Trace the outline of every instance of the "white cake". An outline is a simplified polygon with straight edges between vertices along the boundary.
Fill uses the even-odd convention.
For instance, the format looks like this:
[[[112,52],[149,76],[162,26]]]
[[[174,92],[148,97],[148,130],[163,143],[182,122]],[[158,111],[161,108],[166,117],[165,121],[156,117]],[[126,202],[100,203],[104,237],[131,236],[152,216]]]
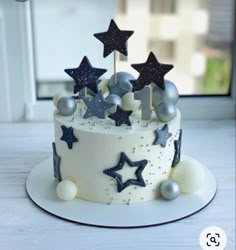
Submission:
[[[181,113],[176,107],[179,97],[178,91],[174,83],[164,78],[167,73],[172,69],[173,65],[160,63],[153,52],[150,52],[145,62],[133,63],[131,65],[139,74],[137,78],[133,77],[129,72],[116,72],[107,79],[102,76],[108,70],[93,66],[87,56],[84,56],[77,68],[68,68],[64,71],[74,80],[74,97],[68,97],[54,96],[54,104],[56,108],[54,115],[55,142],[53,142],[53,157],[54,177],[58,180],[57,193],[59,198],[66,201],[76,198],[106,204],[126,204],[143,202],[160,198],[167,200],[173,200],[179,197],[182,192],[191,193],[200,188],[204,178],[202,165],[192,161],[181,161],[181,150],[182,130],[180,129]],[[104,46],[103,57],[107,57],[112,53],[120,53],[127,56],[127,41],[134,31],[120,30],[112,19],[107,31],[93,34]]]
[[[166,123],[159,122],[154,113],[150,121],[141,120],[140,112],[133,113],[130,117],[132,126],[123,125],[116,127],[114,121],[108,118],[102,119],[95,117],[91,117],[88,119],[83,119],[84,111],[84,104],[79,102],[75,113],[71,116],[64,116],[56,111],[54,113],[55,138],[55,149],[58,156],[60,156],[60,174],[62,180],[70,180],[76,184],[78,188],[77,197],[88,201],[111,204],[126,204],[145,201],[155,199],[159,196],[159,186],[162,181],[168,179],[169,177],[175,153],[175,148],[174,141],[178,140],[180,132],[180,125],[181,115],[179,111],[174,119]],[[119,192],[117,179],[103,172],[118,165],[120,157],[123,152],[132,162],[148,161],[139,177],[135,174],[138,166],[131,167],[126,161],[121,170],[115,172],[122,176],[122,184],[131,179],[138,180],[140,176],[144,182],[142,185],[131,184],[125,187]],[[63,135],[62,126],[73,129],[73,134],[78,141],[73,143],[72,148],[69,149],[67,143],[61,139]],[[154,144],[156,137],[155,130],[162,129],[166,124],[169,136],[166,141],[166,145]]]

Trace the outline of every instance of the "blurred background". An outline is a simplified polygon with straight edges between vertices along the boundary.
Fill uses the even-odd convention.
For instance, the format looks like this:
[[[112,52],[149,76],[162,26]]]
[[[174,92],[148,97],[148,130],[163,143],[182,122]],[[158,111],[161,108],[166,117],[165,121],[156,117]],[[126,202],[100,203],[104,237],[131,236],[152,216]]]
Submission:
[[[107,30],[111,18],[114,18],[120,29],[135,30],[135,34],[128,41],[128,57],[118,54],[116,58],[117,71],[128,71],[137,77],[138,73],[129,64],[145,62],[150,51],[154,52],[159,62],[173,64],[174,68],[165,77],[175,82],[181,95],[195,96],[204,95],[229,95],[232,70],[232,48],[234,39],[235,22],[235,0],[116,0],[112,1],[108,0],[60,0],[54,1],[34,0],[31,5],[32,9],[33,41],[37,99],[49,99],[55,94],[60,91],[72,92],[74,82],[63,72],[65,68],[77,67],[86,54],[93,66],[108,69],[105,77],[109,78],[113,73],[113,56],[103,59],[103,44],[93,37],[94,33],[102,32]]]

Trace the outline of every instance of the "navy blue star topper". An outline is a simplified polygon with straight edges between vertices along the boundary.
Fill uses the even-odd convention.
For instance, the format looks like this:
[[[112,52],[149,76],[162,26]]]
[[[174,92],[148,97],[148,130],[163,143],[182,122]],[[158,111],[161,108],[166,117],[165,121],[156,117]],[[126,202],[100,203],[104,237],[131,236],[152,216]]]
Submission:
[[[172,167],[173,167],[179,163],[180,162],[181,154],[181,149],[182,133],[182,129],[180,129],[178,140],[175,140],[174,142],[174,146],[175,150],[174,157],[172,163]]]
[[[129,117],[132,113],[133,111],[130,110],[128,111],[123,110],[118,104],[116,112],[108,116],[111,119],[115,121],[115,125],[117,126],[121,126],[123,124],[127,124],[125,125],[131,126],[131,122],[129,118]]]
[[[105,118],[105,111],[110,108],[114,106],[115,104],[110,103],[104,100],[104,98],[101,91],[100,91],[95,95],[96,96],[92,99],[88,97],[82,97],[82,98],[85,103],[87,107],[86,114],[85,112],[84,118],[88,118],[92,116],[95,116],[100,118],[103,119]]]
[[[157,129],[153,132],[155,132],[155,136],[156,136],[154,141],[153,144],[154,145],[162,145],[160,146],[165,147],[168,139],[172,136],[172,134],[168,132],[168,126],[166,123],[161,129]]]
[[[154,83],[162,89],[165,90],[164,75],[167,73],[173,68],[173,65],[167,64],[163,64],[159,63],[155,56],[153,52],[150,52],[150,53],[146,62],[145,63],[137,64],[132,64],[131,66],[140,73],[140,74],[137,80],[131,80],[130,82],[132,83],[133,87],[133,91],[138,91],[142,89],[146,85],[150,85],[148,84]]]
[[[62,180],[61,174],[60,170],[60,167],[61,157],[57,155],[56,147],[55,143],[52,143],[53,153],[53,160],[54,172],[54,176],[60,183]]]
[[[74,142],[78,142],[78,139],[74,136],[73,129],[74,128],[70,127],[68,128],[63,125],[61,127],[63,134],[61,138],[60,138],[61,140],[66,142],[69,149],[72,149],[73,145]]]
[[[107,71],[106,69],[98,68],[93,67],[90,62],[88,58],[84,56],[78,68],[65,69],[64,71],[75,81],[74,91],[74,95],[75,94],[85,87],[89,88],[89,89],[95,93],[99,92],[98,91],[98,86],[97,88],[98,83],[97,79]]]
[[[104,170],[103,173],[115,179],[117,183],[117,192],[121,192],[126,188],[131,185],[135,185],[145,187],[146,185],[142,176],[142,173],[148,162],[147,160],[142,160],[134,162],[130,160],[124,152],[123,151],[120,155],[120,158],[118,164],[114,167]],[[127,163],[129,167],[137,167],[135,174],[137,178],[138,179],[128,179],[127,181],[123,182],[122,177],[120,174],[116,173],[116,171],[122,170],[126,162]]]
[[[123,54],[123,55],[127,56],[127,41],[129,38],[134,32],[135,31],[132,31],[120,30],[112,18],[108,29],[106,32],[98,33],[94,34],[94,36],[104,44],[104,49],[103,56],[104,58],[114,51],[116,50]]]

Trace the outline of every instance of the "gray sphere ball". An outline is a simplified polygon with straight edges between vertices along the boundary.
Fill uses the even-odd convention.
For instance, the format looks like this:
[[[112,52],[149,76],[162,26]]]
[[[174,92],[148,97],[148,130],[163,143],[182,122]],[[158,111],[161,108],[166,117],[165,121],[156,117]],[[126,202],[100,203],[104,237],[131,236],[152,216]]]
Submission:
[[[135,80],[135,79],[130,73],[126,72],[117,72],[116,74],[112,75],[108,82],[108,87],[110,91],[110,86],[111,88],[115,85],[118,84],[119,87],[126,91],[126,93],[131,92],[133,87],[129,80]],[[122,96],[122,94],[118,92],[112,92],[111,94],[116,94]],[[115,81],[116,79],[116,83]],[[117,89],[115,90],[117,91]]]
[[[120,107],[122,104],[122,100],[120,96],[113,94],[108,95],[105,99],[106,101],[110,103],[111,103],[116,105],[106,110],[109,114],[112,114],[116,112],[118,104]]]
[[[174,104],[170,102],[164,102],[160,104],[155,108],[156,115],[158,119],[162,122],[168,122],[175,118],[176,114],[177,114],[177,110]]]
[[[74,98],[70,97],[63,97],[59,99],[57,103],[57,109],[59,112],[61,114],[65,116],[69,116],[73,114],[75,111],[77,106],[76,104],[76,100],[75,102]]]
[[[168,179],[170,180],[168,180],[163,181],[160,185],[160,193],[161,197],[162,197],[167,200],[173,200],[175,199],[180,195],[181,191],[180,186],[176,181]]]
[[[175,84],[168,80],[165,80],[165,90],[161,89],[161,88],[154,84],[152,84],[152,88],[153,92],[152,101],[153,106],[156,107],[161,103],[164,102],[170,102],[174,104],[176,104],[178,100],[179,96],[178,91],[175,85]]]

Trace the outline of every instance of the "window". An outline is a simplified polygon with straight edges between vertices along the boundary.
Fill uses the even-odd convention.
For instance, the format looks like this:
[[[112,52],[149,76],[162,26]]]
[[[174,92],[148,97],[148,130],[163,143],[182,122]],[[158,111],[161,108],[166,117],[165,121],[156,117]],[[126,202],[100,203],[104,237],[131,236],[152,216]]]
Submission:
[[[124,55],[120,53],[119,56],[119,61],[124,62],[128,61],[127,60],[127,56]]]
[[[153,14],[172,14],[176,12],[176,1],[178,0],[151,0],[150,3],[150,13]]]
[[[130,25],[135,31],[135,41],[133,38],[129,41],[128,58],[120,54],[117,57],[117,70],[130,71],[136,78],[139,74],[129,66],[130,64],[145,61],[149,51],[153,51],[160,62],[174,64],[174,69],[168,75],[169,79],[174,79],[182,95],[224,95],[229,93],[232,64],[231,48],[233,41],[232,31],[233,27],[233,1],[228,0],[227,7],[217,1],[213,8],[209,0],[199,6],[193,2],[183,5],[178,0],[156,0],[135,2],[135,0],[117,0],[117,5],[113,1],[105,0],[101,2],[78,0],[62,0],[58,3],[35,0],[32,5],[34,40],[34,56],[36,68],[36,86],[38,99],[48,99],[60,91],[71,92],[73,88],[73,82],[64,72],[64,68],[77,66],[84,55],[88,56],[94,66],[100,66],[108,69],[106,77],[113,74],[113,57],[102,59],[102,45],[93,37],[93,33],[106,30],[111,17],[116,19],[117,7],[119,16],[117,22],[121,29],[129,29]],[[103,9],[104,14],[100,16],[99,8]],[[171,11],[172,15],[168,16],[162,15]],[[175,12],[177,7],[181,14]],[[143,18],[135,18],[141,14]],[[158,15],[152,16],[153,11]]]
[[[121,29],[135,29],[135,39],[130,39],[129,44],[127,61],[121,61],[125,58],[117,58],[117,70],[128,71],[137,77],[138,73],[129,66],[133,63],[141,63],[146,60],[151,47],[161,63],[173,63],[176,67],[166,76],[177,84],[180,94],[198,98],[185,98],[180,100],[179,106],[185,118],[193,117],[190,107],[194,103],[195,114],[205,118],[234,117],[234,91],[230,92],[234,85],[230,86],[230,80],[233,75],[232,58],[235,52],[232,52],[234,23],[234,1],[226,0],[222,6],[222,1],[202,0],[201,9],[191,1],[182,8],[179,1],[175,1],[175,8],[179,10],[171,15],[151,15],[149,1],[126,0],[126,7],[125,14],[116,17],[117,11],[115,1],[105,0],[101,1],[85,0],[61,0],[57,2],[36,0],[23,3],[14,1],[0,1],[0,63],[5,66],[1,68],[0,81],[3,85],[0,94],[1,107],[12,112],[9,116],[1,116],[5,121],[20,120],[23,116],[27,119],[46,120],[51,118],[53,108],[51,101],[46,102],[58,91],[72,92],[73,82],[64,72],[65,67],[77,67],[83,56],[87,55],[95,67],[108,68],[107,78],[113,74],[113,56],[103,59],[102,54],[103,46],[95,40],[91,34],[106,30],[111,18],[114,18]],[[209,98],[198,97],[203,95],[213,97]],[[197,24],[201,23],[201,30]],[[216,95],[223,98],[215,98]],[[187,15],[182,15],[183,11]],[[16,56],[19,60],[15,60]]]
[[[104,61],[102,55],[103,45],[92,35],[106,29],[115,12],[115,2],[108,0],[99,1],[75,0],[62,0],[55,3],[55,1],[46,1],[36,0],[31,3],[32,8],[34,47],[34,55],[36,82],[37,98],[42,100],[50,98],[59,92],[68,92],[72,95],[73,85],[73,81],[64,71],[65,68],[70,68],[77,67],[84,56],[86,55],[94,67],[99,67],[108,69],[107,77],[113,69],[112,63],[113,59],[110,57]]]
[[[127,0],[117,0],[117,1],[118,14],[122,14],[120,15],[125,14],[126,14],[127,10]]]
[[[150,3],[150,13],[153,14],[158,14],[162,13],[162,1],[155,0],[151,0]]]
[[[170,41],[154,40],[150,40],[148,43],[148,50],[153,51],[154,54],[162,61],[173,61],[175,53],[175,43],[174,41]]]

